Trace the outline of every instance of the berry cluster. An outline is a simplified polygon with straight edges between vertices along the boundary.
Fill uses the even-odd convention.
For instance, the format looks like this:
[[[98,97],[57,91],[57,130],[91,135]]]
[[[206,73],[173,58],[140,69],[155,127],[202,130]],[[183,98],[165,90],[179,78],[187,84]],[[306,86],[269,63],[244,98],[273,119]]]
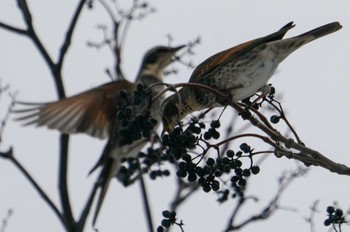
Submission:
[[[164,147],[167,147],[165,155],[168,160],[172,161],[182,159],[188,159],[188,157],[190,157],[187,153],[187,149],[194,149],[196,146],[198,138],[189,130],[187,130],[183,131],[181,127],[177,127],[168,134],[163,135],[162,139],[162,143]]]
[[[220,135],[220,134],[217,130],[221,125],[219,120],[215,120],[211,122],[210,127],[207,132],[206,131],[203,135],[203,138],[206,140],[213,139],[211,138],[215,139],[219,139]]]
[[[143,137],[149,137],[154,128],[157,124],[157,120],[151,117],[149,107],[144,110],[146,106],[151,104],[151,96],[149,91],[145,91],[144,87],[139,84],[133,94],[131,99],[128,99],[129,95],[126,90],[121,90],[119,93],[119,98],[127,103],[117,111],[117,118],[119,123],[117,129],[117,136],[119,140],[120,145],[132,144],[133,142],[142,138]]]
[[[183,223],[181,222],[176,222],[177,220],[176,216],[176,212],[174,211],[171,212],[167,210],[166,210],[162,212],[162,216],[165,218],[161,221],[161,226],[158,226],[157,231],[158,232],[162,232],[164,231],[172,225],[176,224],[177,225],[181,228],[183,225]]]
[[[339,227],[343,224],[348,222],[345,219],[345,217],[342,209],[337,208],[337,209],[332,206],[328,206],[326,212],[327,210],[327,214],[328,218],[324,221],[324,225],[326,226],[335,225],[339,225]]]
[[[170,133],[163,136],[163,145],[167,147],[165,156],[175,159],[178,164],[178,168],[176,175],[181,178],[185,178],[190,182],[197,181],[205,192],[220,190],[220,182],[219,178],[226,174],[230,174],[232,170],[234,174],[231,178],[231,186],[236,194],[242,197],[247,182],[246,178],[253,174],[257,174],[260,170],[258,166],[252,166],[253,160],[252,162],[251,154],[253,150],[245,143],[241,144],[240,149],[236,154],[233,150],[228,150],[224,156],[215,159],[210,157],[206,160],[205,164],[200,165],[201,162],[197,161],[198,158],[202,159],[205,154],[203,154],[194,158],[188,153],[188,149],[192,149],[196,147],[202,135],[201,132],[206,126],[193,120],[184,132],[181,127],[177,127],[172,131]],[[220,134],[215,130],[220,127],[220,122],[217,120],[211,123],[208,131],[204,132],[204,139],[218,138]],[[243,154],[247,154],[251,161],[251,167],[243,169],[241,159]],[[215,133],[219,134],[216,138]],[[195,136],[194,134],[199,134],[199,136]]]
[[[148,172],[151,179],[154,180],[159,177],[165,177],[170,176],[170,171],[166,169],[162,170],[160,165],[157,170],[151,170],[151,168],[154,164],[162,161],[161,151],[160,147],[155,149],[150,147],[144,152],[139,152],[138,158],[134,158],[130,157],[123,160],[123,165],[120,170],[118,174],[118,178],[126,187],[132,182],[132,178],[138,174],[140,170]],[[140,163],[139,161],[140,158]]]

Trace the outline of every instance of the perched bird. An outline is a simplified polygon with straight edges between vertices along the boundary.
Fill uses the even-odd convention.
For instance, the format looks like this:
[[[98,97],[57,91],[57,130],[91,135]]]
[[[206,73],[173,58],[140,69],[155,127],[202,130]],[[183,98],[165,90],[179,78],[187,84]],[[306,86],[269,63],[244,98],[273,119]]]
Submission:
[[[122,158],[128,156],[136,157],[139,152],[147,142],[147,139],[138,137],[130,140],[121,136],[118,130],[121,126],[121,119],[117,115],[119,110],[123,108],[128,108],[128,113],[134,117],[149,110],[150,116],[158,121],[161,119],[160,112],[161,101],[165,99],[161,97],[151,103],[151,98],[164,89],[164,85],[156,85],[162,83],[163,69],[171,63],[172,59],[176,52],[186,46],[170,47],[158,46],[148,51],[144,57],[135,83],[124,80],[111,82],[62,100],[43,104],[16,102],[30,107],[26,109],[14,110],[13,112],[23,114],[15,120],[26,120],[25,125],[45,126],[51,129],[55,129],[67,134],[84,133],[101,139],[108,138],[108,141],[104,149],[101,157],[97,165],[92,169],[103,166],[98,180],[100,187],[100,192],[93,221],[94,225],[96,221],[111,179],[117,174],[120,168]],[[149,87],[149,97],[142,98],[137,104],[129,105],[133,100],[133,93],[138,90],[141,85],[144,89]]]
[[[280,63],[293,52],[302,46],[316,39],[337,31],[343,27],[337,21],[320,27],[295,37],[286,39],[282,39],[288,30],[295,26],[292,21],[273,34],[253,40],[252,40],[218,53],[208,58],[197,67],[192,74],[189,81],[191,83],[197,83],[209,86],[229,96],[234,103],[249,97],[259,91],[266,95],[270,91],[266,83],[274,73]],[[171,130],[183,117],[195,111],[224,105],[225,103],[219,101],[216,95],[202,88],[192,87],[184,87],[177,93],[167,98],[162,104],[162,114],[163,132]]]

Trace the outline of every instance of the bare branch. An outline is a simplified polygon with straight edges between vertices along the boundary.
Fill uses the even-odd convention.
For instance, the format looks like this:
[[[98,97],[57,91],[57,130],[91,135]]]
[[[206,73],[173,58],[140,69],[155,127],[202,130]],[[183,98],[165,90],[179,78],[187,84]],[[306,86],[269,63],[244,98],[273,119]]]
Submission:
[[[153,232],[154,230],[153,221],[152,217],[150,204],[149,202],[149,198],[148,196],[146,187],[143,175],[140,175],[140,181],[141,193],[144,206],[144,208],[147,220],[148,230],[149,232]],[[141,173],[141,168],[140,171]]]
[[[5,29],[14,33],[16,33],[20,35],[27,35],[27,30],[25,30],[11,26],[7,24],[0,22],[0,28],[1,28]]]
[[[39,185],[18,160],[14,157],[12,148],[11,148],[6,152],[0,152],[0,157],[10,160],[28,180],[30,184],[32,184],[34,188],[43,199],[49,206],[50,207],[66,229],[67,229],[65,221],[59,210],[53,202],[49,197]]]
[[[13,107],[15,103],[15,99],[14,99],[16,94],[12,94],[11,96],[10,94],[11,99],[11,103],[9,105],[4,117],[0,123],[0,142],[2,142],[2,139],[5,128],[8,121]],[[0,97],[2,92],[8,90],[8,86],[2,87],[0,85]]]
[[[79,220],[77,224],[77,231],[83,231],[88,216],[95,196],[99,187],[99,183],[97,180],[93,186],[93,187],[87,202],[82,212]]]
[[[279,202],[280,198],[282,197],[283,193],[288,187],[295,179],[304,175],[308,170],[304,168],[300,168],[296,171],[291,173],[287,176],[281,176],[279,186],[274,197],[270,201],[259,213],[255,214],[244,220],[240,223],[235,224],[235,221],[240,210],[246,201],[251,198],[245,197],[239,198],[237,204],[232,213],[227,226],[224,232],[237,231],[243,227],[251,223],[259,220],[263,220],[271,216],[276,210],[280,209]]]
[[[184,182],[181,178],[177,178],[177,183],[178,181],[176,193],[170,205],[170,211],[176,211],[178,207],[194,193],[199,189],[200,185],[196,182],[192,183],[188,183]]]
[[[2,220],[2,224],[0,228],[0,232],[5,232],[6,230],[6,228],[12,215],[13,215],[13,210],[11,209],[9,209],[7,214],[5,218],[3,219]]]
[[[316,213],[319,213],[317,209],[319,202],[319,200],[316,200],[312,205],[310,208],[310,214],[306,219],[305,217],[305,221],[309,223],[310,225],[310,232],[315,232],[314,217]]]
[[[59,70],[60,69],[61,69],[66,54],[68,50],[71,43],[71,39],[76,26],[77,22],[82,10],[85,3],[85,0],[80,0],[80,1],[74,14],[71,22],[67,31],[66,36],[61,48],[57,64]]]

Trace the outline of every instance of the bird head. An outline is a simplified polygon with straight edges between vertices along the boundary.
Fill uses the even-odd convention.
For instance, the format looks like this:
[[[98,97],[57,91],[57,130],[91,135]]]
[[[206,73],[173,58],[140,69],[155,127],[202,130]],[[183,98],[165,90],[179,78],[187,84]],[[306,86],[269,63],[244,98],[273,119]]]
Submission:
[[[187,45],[183,45],[175,47],[158,46],[153,48],[147,52],[143,59],[139,75],[137,76],[150,75],[155,76],[161,78],[162,76],[163,69],[172,62],[172,59],[176,52],[185,47]]]

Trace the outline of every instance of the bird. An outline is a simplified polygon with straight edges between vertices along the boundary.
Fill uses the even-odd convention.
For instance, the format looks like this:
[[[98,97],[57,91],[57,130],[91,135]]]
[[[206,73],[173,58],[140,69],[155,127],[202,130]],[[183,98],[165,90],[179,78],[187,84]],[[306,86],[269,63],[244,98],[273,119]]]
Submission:
[[[251,96],[260,91],[265,96],[269,93],[270,89],[267,83],[276,70],[279,64],[292,53],[302,46],[314,40],[337,31],[342,28],[339,22],[333,22],[294,37],[283,39],[284,35],[296,25],[292,22],[289,22],[279,30],[271,34],[241,44],[220,52],[210,57],[197,66],[193,72],[189,80],[188,84],[199,84],[207,86],[214,89],[227,96],[231,102],[237,102]],[[184,86],[183,88],[163,101],[161,108],[162,115],[163,133],[170,131],[187,115],[193,112],[215,107],[227,105],[229,103],[219,99],[214,93],[203,88],[190,86]]]
[[[50,129],[54,129],[66,134],[71,134],[82,133],[94,137],[102,139],[108,138],[108,141],[103,150],[101,157],[97,163],[93,168],[92,171],[101,166],[102,167],[97,182],[100,187],[100,191],[93,220],[93,225],[95,224],[110,182],[120,169],[122,157],[136,157],[148,140],[144,138],[135,139],[134,141],[126,141],[123,137],[118,134],[118,130],[121,126],[121,121],[118,115],[118,111],[124,108],[128,108],[129,112],[135,116],[144,112],[149,107],[150,116],[159,122],[161,120],[160,111],[161,100],[164,100],[164,96],[159,97],[154,101],[150,102],[152,98],[165,88],[162,84],[164,68],[171,63],[176,52],[185,47],[185,45],[174,47],[157,46],[151,49],[145,54],[140,68],[135,83],[124,80],[113,81],[80,93],[76,95],[56,101],[47,103],[30,103],[17,101],[16,104],[28,107],[24,109],[16,109],[12,111],[20,116],[14,119],[26,122],[22,125],[29,125],[44,126]],[[133,98],[134,93],[141,89],[147,90],[149,88],[150,96],[142,98],[138,105],[129,105]]]

